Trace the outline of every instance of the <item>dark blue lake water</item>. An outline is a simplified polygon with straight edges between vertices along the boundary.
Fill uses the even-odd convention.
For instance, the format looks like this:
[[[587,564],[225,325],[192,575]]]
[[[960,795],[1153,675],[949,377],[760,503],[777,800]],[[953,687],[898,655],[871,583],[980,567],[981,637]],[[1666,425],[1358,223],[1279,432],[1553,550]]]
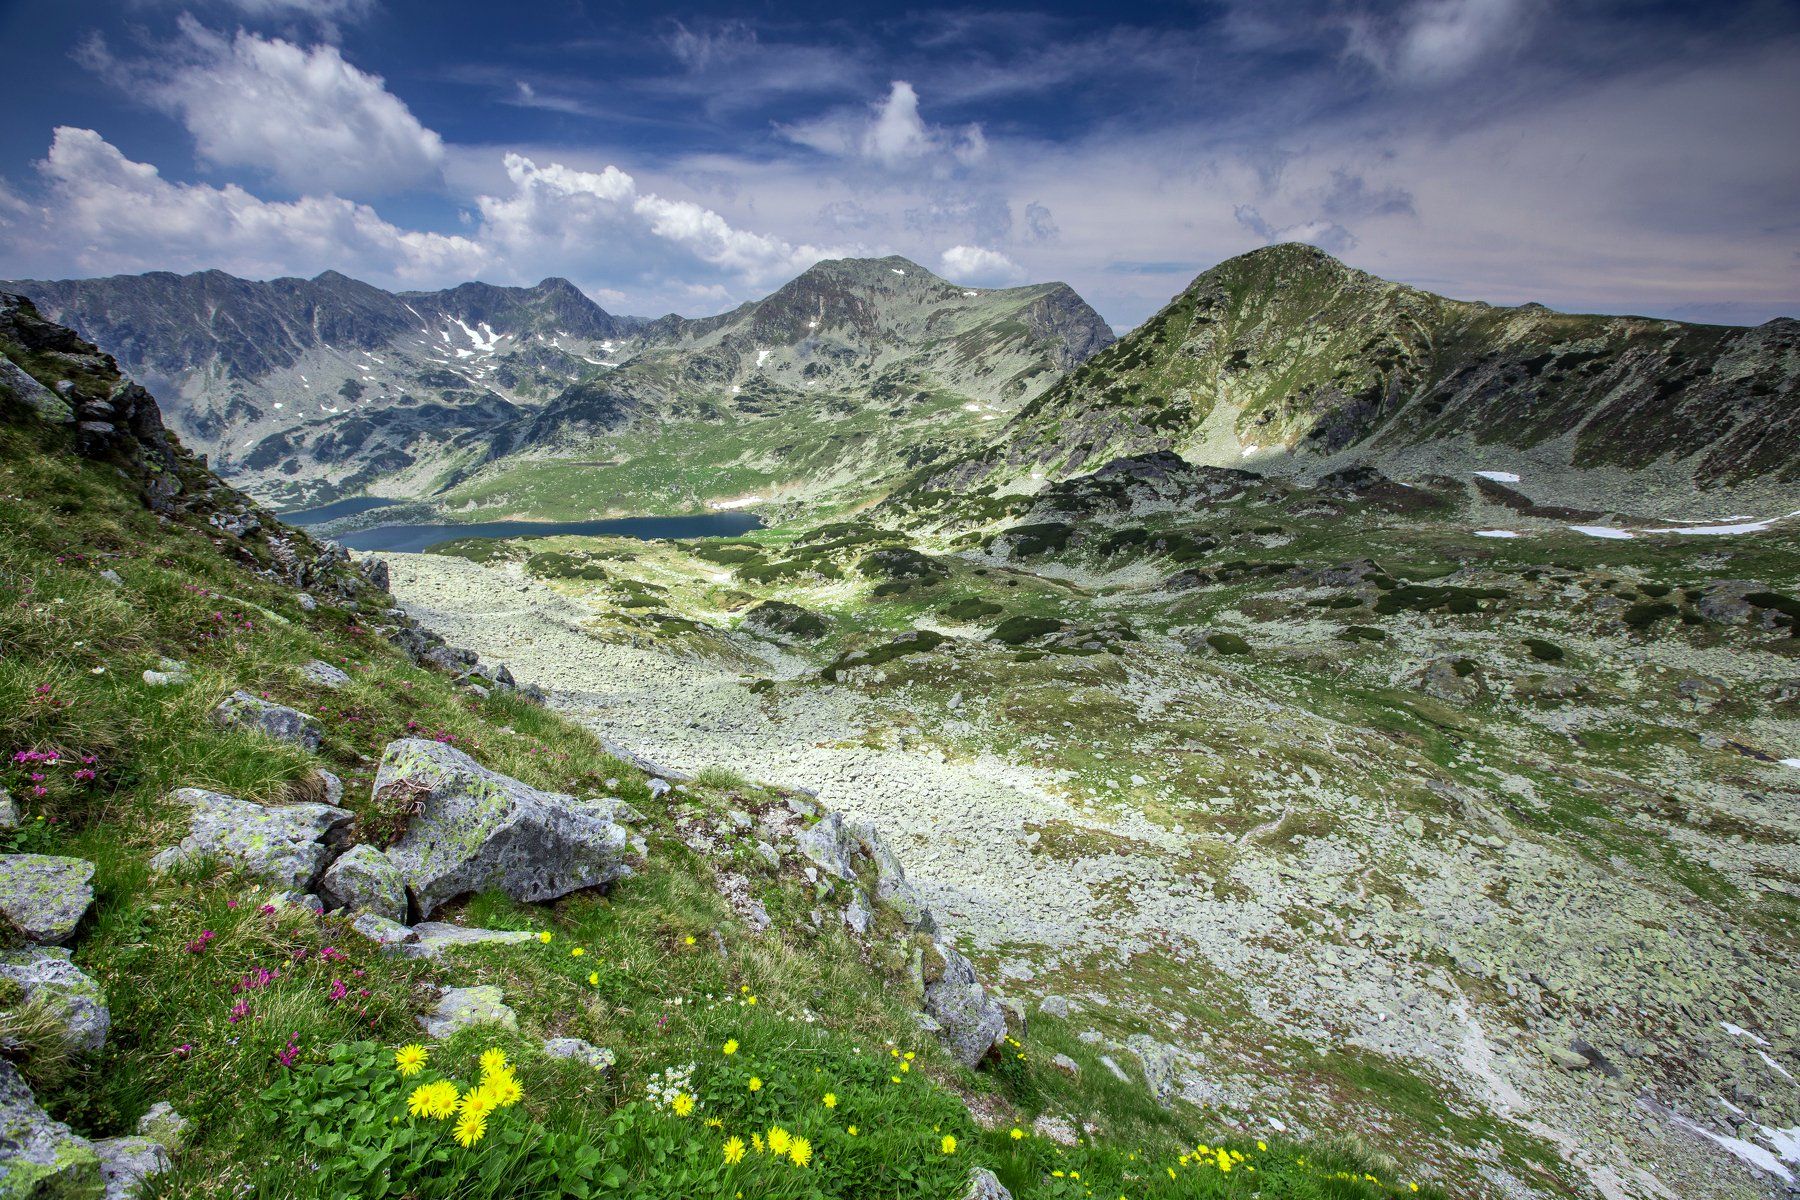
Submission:
[[[321,524],[333,520],[393,505],[396,501],[375,497],[364,496],[344,499],[313,508],[281,512],[277,514],[288,524],[303,527]]]
[[[466,524],[388,525],[354,531],[334,539],[350,549],[365,551],[418,552],[443,542],[468,538],[509,538],[569,535],[626,537],[640,539],[685,539],[738,536],[762,526],[759,518],[746,512],[726,512],[682,516],[660,517],[651,516],[572,522],[541,522],[513,521]]]

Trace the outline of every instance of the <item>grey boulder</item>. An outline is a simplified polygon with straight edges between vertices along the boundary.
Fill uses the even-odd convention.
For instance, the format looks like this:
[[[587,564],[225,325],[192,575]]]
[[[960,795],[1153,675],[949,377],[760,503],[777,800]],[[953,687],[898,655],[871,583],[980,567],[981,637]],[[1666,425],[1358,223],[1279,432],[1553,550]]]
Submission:
[[[611,1050],[595,1046],[579,1038],[555,1038],[546,1040],[543,1047],[547,1056],[553,1059],[577,1061],[598,1072],[605,1073],[614,1066],[616,1059]]]
[[[850,827],[862,847],[871,857],[877,870],[876,899],[897,911],[909,929],[932,933],[938,929],[936,918],[915,887],[908,881],[903,866],[873,823],[859,822]]]
[[[803,830],[795,836],[794,841],[801,853],[817,865],[823,871],[844,881],[855,882],[856,874],[853,859],[860,847],[854,835],[847,829],[841,816],[833,811],[810,827]]]
[[[367,912],[355,914],[351,922],[351,928],[361,936],[381,947],[402,946],[415,942],[417,938],[412,929],[396,921]]]
[[[507,945],[528,943],[536,936],[530,932],[496,930],[466,927],[443,922],[426,921],[410,927],[411,936],[400,950],[406,957],[438,960],[445,950],[484,945]]]
[[[38,1105],[28,1085],[10,1063],[0,1059],[0,1194],[10,1197],[77,1198],[84,1200],[101,1196],[104,1187],[100,1159],[91,1144],[62,1123],[53,1119]]]
[[[404,921],[407,914],[405,883],[400,871],[387,855],[367,844],[358,844],[339,856],[325,871],[319,882],[318,893],[327,908],[340,908],[377,915],[396,922]]]
[[[29,943],[63,943],[71,937],[94,898],[91,882],[95,869],[94,864],[78,858],[30,854],[0,855],[0,913]]]
[[[326,861],[330,839],[350,824],[354,814],[332,805],[309,803],[269,807],[197,788],[183,788],[171,793],[171,800],[188,808],[188,832],[181,842],[156,854],[151,865],[159,872],[190,860],[206,857],[217,858],[272,886],[302,892],[310,891]]]
[[[34,947],[20,951],[0,952],[0,977],[19,987],[24,1004],[37,1003],[55,1016],[66,1044],[76,1050],[94,1052],[103,1048],[110,1026],[110,1016],[100,985],[71,962],[69,950],[58,947]]]
[[[302,665],[299,669],[301,675],[309,682],[335,690],[351,683],[351,677],[339,667],[321,660],[312,660]]]
[[[942,973],[924,988],[924,1013],[936,1022],[940,1038],[953,1057],[966,1066],[972,1067],[981,1061],[1005,1033],[1005,1012],[980,983],[972,964],[954,948],[940,942],[933,947],[943,961]]]
[[[309,751],[317,750],[322,742],[322,734],[316,718],[292,708],[272,703],[239,689],[214,709],[214,719],[220,724],[259,732],[280,741],[296,744]]]
[[[172,1162],[168,1149],[158,1142],[146,1137],[133,1135],[101,1140],[92,1143],[92,1152],[97,1154],[104,1183],[104,1200],[129,1200],[138,1194],[152,1177],[170,1169]]]
[[[386,853],[400,870],[421,916],[428,917],[442,904],[459,895],[496,887],[519,901],[537,902],[608,883],[627,873],[628,833],[604,811],[567,795],[540,791],[520,781],[485,768],[460,750],[434,741],[405,739],[388,744],[373,787],[378,802],[409,804],[414,811],[404,835]]]
[[[992,1172],[984,1168],[977,1168],[972,1171],[968,1188],[962,1195],[961,1200],[1013,1200],[1010,1191],[1003,1186]]]
[[[501,988],[491,985],[477,985],[469,987],[444,989],[433,1012],[419,1017],[419,1021],[429,1036],[440,1039],[447,1038],[464,1029],[487,1024],[497,1024],[509,1029],[517,1029],[516,1013],[504,1003]]]

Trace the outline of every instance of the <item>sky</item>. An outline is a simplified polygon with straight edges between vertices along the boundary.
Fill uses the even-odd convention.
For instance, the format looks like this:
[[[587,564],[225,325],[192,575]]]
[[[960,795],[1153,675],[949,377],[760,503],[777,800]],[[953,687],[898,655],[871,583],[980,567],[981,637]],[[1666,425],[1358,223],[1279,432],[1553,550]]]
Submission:
[[[971,287],[1065,280],[1121,331],[1144,320],[1208,266],[1271,242],[1308,241],[1358,268],[1460,298],[1740,324],[1800,313],[1800,0],[1273,0],[968,8],[757,2],[673,7],[595,0],[0,0],[0,75],[10,81],[0,135],[0,279],[218,268],[255,279],[338,270],[388,288],[435,288],[474,278],[513,285],[566,276],[613,313],[707,315],[764,294],[822,258],[897,253]]]

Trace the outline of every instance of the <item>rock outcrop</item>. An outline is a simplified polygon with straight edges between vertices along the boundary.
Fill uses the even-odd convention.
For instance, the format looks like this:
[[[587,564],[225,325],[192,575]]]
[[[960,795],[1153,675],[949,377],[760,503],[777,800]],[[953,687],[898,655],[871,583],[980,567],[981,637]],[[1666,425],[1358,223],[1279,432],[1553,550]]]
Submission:
[[[94,899],[92,880],[95,865],[79,858],[31,854],[0,855],[0,914],[27,942],[59,944],[69,940]]]
[[[72,963],[69,950],[59,947],[32,947],[24,950],[0,952],[0,978],[18,987],[22,1004],[37,1004],[55,1016],[67,1046],[77,1051],[96,1052],[103,1048],[110,1028],[110,1016],[100,984]]]
[[[311,890],[330,857],[333,841],[355,818],[349,811],[326,804],[307,803],[275,807],[251,803],[224,794],[185,787],[172,793],[169,799],[188,808],[188,832],[181,842],[156,854],[151,865],[160,871],[203,857],[218,859],[271,886],[305,892]]]

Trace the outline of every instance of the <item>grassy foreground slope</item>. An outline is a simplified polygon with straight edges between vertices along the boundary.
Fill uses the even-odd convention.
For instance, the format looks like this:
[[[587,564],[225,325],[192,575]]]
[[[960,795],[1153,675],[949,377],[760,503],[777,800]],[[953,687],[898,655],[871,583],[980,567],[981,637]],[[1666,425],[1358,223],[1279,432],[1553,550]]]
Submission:
[[[5,834],[8,852],[75,856],[95,863],[95,902],[73,939],[74,962],[102,988],[113,1025],[100,1053],[71,1053],[38,1006],[0,995],[0,1046],[50,1114],[89,1138],[126,1134],[153,1101],[168,1100],[192,1123],[186,1146],[152,1188],[167,1196],[961,1196],[980,1165],[1019,1197],[1379,1197],[1419,1190],[1395,1163],[1333,1146],[1272,1144],[1228,1136],[1094,1071],[1069,1079],[1016,1039],[972,1072],[919,1031],[892,913],[881,913],[868,941],[808,919],[819,897],[792,861],[760,873],[744,840],[710,857],[690,849],[684,831],[732,828],[726,813],[783,810],[787,798],[719,771],[654,797],[642,773],[608,755],[592,736],[510,691],[481,694],[411,660],[376,631],[388,599],[357,572],[222,486],[160,432],[149,397],[121,388],[108,360],[10,306],[0,351],[79,409],[81,426],[34,410],[17,375],[0,384],[0,733],[20,825]],[[411,735],[451,742],[487,766],[543,789],[616,796],[644,813],[645,853],[608,895],[584,891],[543,906],[476,894],[438,918],[538,934],[526,943],[450,952],[435,962],[388,956],[350,929],[207,861],[157,875],[149,859],[182,834],[169,790],[200,786],[273,807],[320,796],[326,770],[340,776],[363,838],[396,816],[371,796],[372,767],[390,741]],[[480,1054],[497,1049],[509,1060],[523,1098],[491,1115],[481,1140],[459,1146],[450,1123],[408,1110],[413,1088],[442,1078],[473,1086]],[[317,752],[214,723],[212,709],[237,688],[316,714],[325,732]],[[443,985],[496,984],[517,1019],[431,1042],[416,1023]],[[614,1052],[610,1071],[546,1057],[543,1040],[577,1036]],[[726,875],[744,881],[773,922],[754,934],[716,886]],[[0,1194],[56,1194],[28,1186],[0,1147]],[[329,689],[299,669],[315,659],[341,667],[350,681]],[[428,1054],[422,1070],[403,1079],[394,1051],[418,1041]],[[60,1194],[99,1194],[86,1176]]]

